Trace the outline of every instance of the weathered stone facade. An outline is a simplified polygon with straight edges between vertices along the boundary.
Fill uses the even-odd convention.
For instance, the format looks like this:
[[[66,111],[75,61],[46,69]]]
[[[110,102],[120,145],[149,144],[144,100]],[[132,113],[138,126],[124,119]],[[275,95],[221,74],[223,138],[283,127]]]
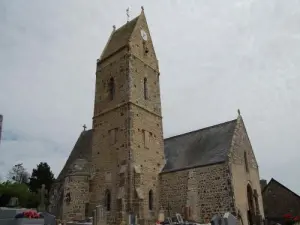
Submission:
[[[248,195],[247,190],[250,191],[253,199],[253,202],[252,202],[255,215],[260,216],[264,219],[264,214],[262,198],[261,193],[259,171],[258,166],[245,126],[241,117],[239,115],[236,126],[232,140],[232,145],[231,149],[229,153],[229,165],[232,178],[233,192],[237,211],[243,220],[243,224],[247,224],[249,219],[247,213],[249,209]]]
[[[213,215],[218,214],[223,214],[226,212],[235,212],[234,201],[232,197],[233,190],[232,192],[231,178],[228,165],[225,162],[220,164],[216,164],[203,167],[198,167],[180,171],[169,172],[161,174],[161,196],[160,200],[163,207],[169,213],[173,215],[177,212],[182,212],[183,207],[190,206],[192,212],[192,216],[195,220],[210,221]]]
[[[80,135],[63,169],[54,183],[50,192],[50,202],[49,211],[58,216],[58,218],[65,220],[75,219],[84,219],[88,215],[88,211],[87,207],[89,202],[90,188],[90,180],[92,176],[92,168],[90,164],[92,132],[90,131],[83,131]]]
[[[164,164],[162,124],[159,82],[159,74],[157,61],[145,17],[143,12],[139,17],[113,33],[111,39],[97,65],[95,107],[93,122],[92,164],[95,169],[91,184],[91,208],[100,203],[106,206],[110,223],[119,223],[127,218],[126,212],[135,211],[139,219],[154,221],[158,205],[158,178],[161,168]],[[129,37],[120,51],[112,51],[111,55],[107,53],[112,46],[111,42],[117,37],[119,45],[126,36],[130,32]],[[147,40],[141,39],[141,29],[148,35]],[[148,196],[150,192],[153,197],[153,206],[150,206]],[[109,207],[107,205],[108,195],[111,200]],[[124,35],[122,37],[118,32]]]
[[[64,194],[64,182],[57,180],[56,180],[52,186],[51,188],[50,195],[50,202],[49,211],[60,218],[62,218],[63,214],[63,210]]]
[[[77,219],[81,220],[83,214],[85,218],[85,210],[86,203],[89,203],[89,177],[87,176],[76,175],[74,176],[70,176],[66,177],[64,185],[64,193],[66,193],[66,198],[64,202],[63,203],[63,215],[62,219],[68,221],[73,219]],[[67,199],[70,198],[70,200]]]
[[[146,224],[153,223],[157,218],[158,211],[162,208],[169,214],[182,213],[182,208],[188,206],[192,209],[193,218],[197,221],[202,220],[208,220],[215,214],[222,214],[228,211],[236,214],[240,213],[245,225],[248,225],[247,214],[247,184],[260,193],[258,167],[241,117],[235,120],[163,140],[160,87],[159,76],[159,66],[143,10],[141,15],[118,29],[114,29],[100,58],[97,62],[93,125],[93,129],[82,132],[70,155],[51,192],[51,200],[50,211],[65,220],[82,219],[92,215],[92,211],[99,204],[106,208],[106,217],[109,224],[118,224],[123,220],[127,220],[129,212],[137,215],[140,224]],[[259,206],[257,213],[263,216],[263,207],[261,203],[261,196],[257,196]],[[245,172],[244,152],[248,154],[247,163],[249,171]]]

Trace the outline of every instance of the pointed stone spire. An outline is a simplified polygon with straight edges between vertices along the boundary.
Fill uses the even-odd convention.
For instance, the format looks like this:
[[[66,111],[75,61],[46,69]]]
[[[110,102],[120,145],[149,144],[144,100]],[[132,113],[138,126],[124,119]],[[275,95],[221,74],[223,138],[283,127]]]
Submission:
[[[238,116],[241,116],[240,109],[236,110],[238,111]]]
[[[100,58],[99,62],[101,63],[101,61],[108,57],[109,57],[118,50],[128,44],[130,38],[133,32],[139,17],[136,18],[130,21],[128,21],[122,26],[117,29],[113,25],[113,30],[107,42],[101,55],[100,54]],[[127,12],[127,16],[129,16],[129,8],[125,11]],[[117,33],[118,31],[118,35],[114,35]]]
[[[141,8],[142,12],[144,12],[144,7],[142,5]]]

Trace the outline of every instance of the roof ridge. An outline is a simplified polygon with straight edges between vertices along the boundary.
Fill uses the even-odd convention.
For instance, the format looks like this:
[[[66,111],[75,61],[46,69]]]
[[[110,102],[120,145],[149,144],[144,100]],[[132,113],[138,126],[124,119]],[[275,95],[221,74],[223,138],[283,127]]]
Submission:
[[[131,20],[127,22],[120,27],[115,30],[114,33],[120,30],[126,26],[127,25],[133,22],[138,19],[140,15],[137,16]]]
[[[300,196],[296,193],[284,185],[280,183],[280,182],[273,178],[271,178],[271,179],[264,189],[265,191],[266,188],[271,182],[272,181],[276,182],[278,184],[284,188],[288,191],[290,192],[300,199]]]
[[[102,52],[98,61],[99,62],[101,62],[105,60],[128,44],[131,36],[135,28],[140,15],[127,22],[117,29],[112,32]]]
[[[81,132],[76,141],[75,144],[69,154],[67,159],[66,160],[64,165],[61,170],[56,179],[61,179],[65,175],[66,171],[73,161],[78,157],[77,152],[79,151],[78,149],[81,145],[83,140],[84,140],[89,137],[85,135],[92,133],[92,129],[88,129],[90,130],[83,131]]]
[[[88,133],[92,131],[94,129],[90,129],[88,130],[83,130],[80,135],[80,136]]]
[[[232,120],[224,122],[217,124],[207,127],[206,127],[199,129],[195,130],[180,134],[169,137],[164,139],[164,140],[168,140],[174,138],[186,135],[196,132],[202,131],[207,129],[214,128],[220,126],[225,125],[229,123],[236,122],[237,120],[238,119],[233,119],[235,120]]]

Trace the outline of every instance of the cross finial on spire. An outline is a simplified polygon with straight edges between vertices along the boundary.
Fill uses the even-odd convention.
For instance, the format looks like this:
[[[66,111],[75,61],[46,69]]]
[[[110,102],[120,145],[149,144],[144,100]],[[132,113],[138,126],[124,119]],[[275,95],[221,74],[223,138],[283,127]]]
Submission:
[[[142,6],[141,5],[141,10],[144,11],[144,7]]]
[[[113,31],[117,30],[116,29],[116,26],[114,24],[113,26]]]
[[[238,114],[240,117],[240,109],[238,109]]]
[[[129,12],[129,8],[126,9],[127,18],[127,22],[129,22],[130,17]]]
[[[87,127],[86,127],[85,123],[83,126],[84,130],[85,131]]]

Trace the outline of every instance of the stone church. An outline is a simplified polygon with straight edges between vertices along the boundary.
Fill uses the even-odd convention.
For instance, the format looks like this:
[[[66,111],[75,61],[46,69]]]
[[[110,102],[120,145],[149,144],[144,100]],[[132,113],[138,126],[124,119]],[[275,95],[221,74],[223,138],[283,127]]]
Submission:
[[[222,214],[229,211],[239,217],[243,225],[254,224],[257,218],[264,218],[264,213],[262,201],[258,165],[240,112],[236,119],[209,127],[172,137],[164,139],[163,134],[161,106],[159,65],[144,12],[143,7],[140,15],[118,29],[114,28],[102,53],[97,62],[93,121],[91,130],[84,130],[80,135],[64,166],[50,192],[50,202],[49,211],[64,220],[83,219],[90,216],[97,205],[104,207],[108,224],[118,224],[122,221],[126,221],[129,213],[134,213],[137,217],[140,224],[148,224],[156,222],[159,210],[164,210],[165,215],[174,215],[188,209],[188,218],[197,221],[206,221],[216,214]]]

